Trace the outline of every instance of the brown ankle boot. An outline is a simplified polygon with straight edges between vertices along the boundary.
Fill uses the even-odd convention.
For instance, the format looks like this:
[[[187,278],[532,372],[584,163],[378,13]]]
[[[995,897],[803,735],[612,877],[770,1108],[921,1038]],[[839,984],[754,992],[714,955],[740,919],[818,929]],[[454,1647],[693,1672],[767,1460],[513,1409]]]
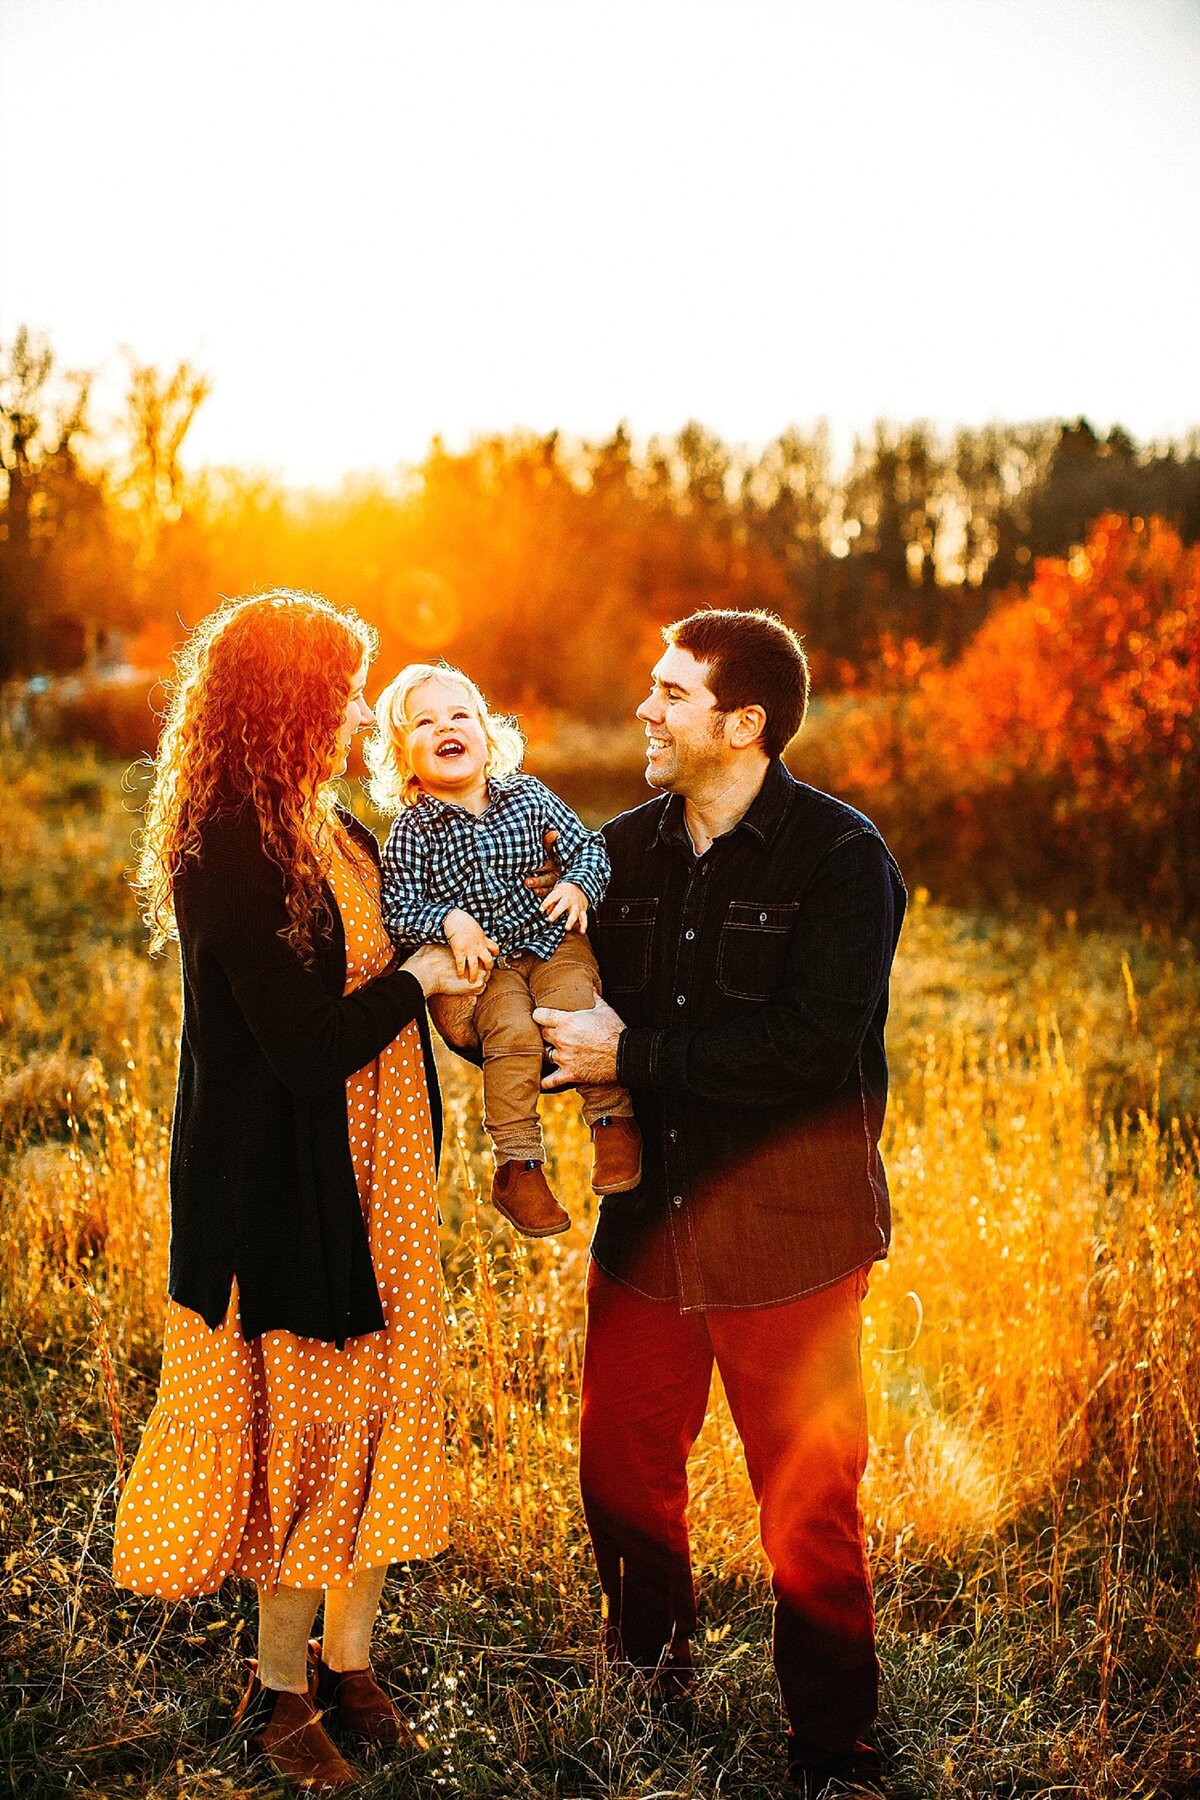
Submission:
[[[534,1239],[565,1231],[570,1225],[570,1216],[561,1206],[550,1189],[541,1162],[517,1159],[503,1162],[497,1166],[493,1182],[492,1200],[498,1211],[524,1235]]]
[[[322,1708],[333,1712],[344,1727],[375,1746],[393,1746],[412,1732],[401,1718],[388,1694],[375,1680],[370,1668],[351,1671],[333,1671],[321,1658],[318,1662],[316,1693],[318,1703]]]
[[[633,1117],[614,1116],[599,1118],[593,1128],[594,1157],[591,1186],[596,1193],[602,1195],[625,1193],[639,1185],[642,1169],[642,1140],[639,1127]]]
[[[329,1792],[352,1787],[359,1779],[350,1765],[344,1760],[323,1729],[311,1695],[264,1688],[253,1664],[249,1684],[234,1714],[233,1724],[246,1728],[248,1739],[262,1754],[275,1772],[296,1787],[313,1792]]]

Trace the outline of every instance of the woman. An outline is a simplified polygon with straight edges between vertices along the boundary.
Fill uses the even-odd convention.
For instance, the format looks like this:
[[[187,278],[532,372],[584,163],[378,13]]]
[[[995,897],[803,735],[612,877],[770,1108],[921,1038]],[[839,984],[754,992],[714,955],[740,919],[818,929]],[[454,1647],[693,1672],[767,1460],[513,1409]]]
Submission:
[[[183,971],[183,1028],[171,1153],[171,1257],[161,1389],[118,1509],[113,1568],[118,1584],[171,1599],[213,1593],[231,1572],[254,1579],[259,1595],[259,1658],[237,1716],[280,1774],[309,1789],[345,1787],[355,1776],[325,1733],[314,1700],[373,1743],[395,1742],[400,1728],[394,1706],[369,1672],[369,1644],[388,1562],[435,1555],[448,1543],[440,1393],[442,1300],[435,1191],[441,1113],[425,1015],[426,995],[474,992],[444,948],[424,947],[396,968],[379,908],[379,859],[374,837],[336,804],[330,783],[344,772],[352,736],[373,721],[362,692],[376,636],[359,618],[315,596],[278,592],[226,604],[202,623],[186,646],[159,749],[138,876],[155,947],[177,935]],[[308,1667],[308,1639],[324,1590],[324,1635],[315,1671]]]

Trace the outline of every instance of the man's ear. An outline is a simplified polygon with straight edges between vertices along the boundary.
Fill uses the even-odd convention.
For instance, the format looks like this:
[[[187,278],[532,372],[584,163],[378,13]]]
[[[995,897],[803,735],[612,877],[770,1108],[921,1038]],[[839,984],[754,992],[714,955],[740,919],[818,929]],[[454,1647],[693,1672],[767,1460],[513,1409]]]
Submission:
[[[766,726],[766,711],[761,705],[753,704],[736,710],[731,716],[728,741],[732,747],[740,749],[750,747],[761,738]]]

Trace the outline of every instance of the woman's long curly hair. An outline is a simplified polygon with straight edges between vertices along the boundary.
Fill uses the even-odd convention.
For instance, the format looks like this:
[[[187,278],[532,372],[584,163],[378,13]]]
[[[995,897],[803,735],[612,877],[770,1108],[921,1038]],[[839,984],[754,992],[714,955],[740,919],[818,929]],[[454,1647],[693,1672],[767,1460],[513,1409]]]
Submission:
[[[187,858],[199,856],[205,825],[250,803],[258,813],[264,847],[283,873],[289,925],[282,935],[305,961],[311,961],[324,916],[322,849],[333,823],[334,792],[330,780],[337,739],[360,665],[375,654],[378,634],[354,613],[311,593],[277,590],[226,602],[198,624],[180,653],[155,763],[135,879],[154,950],[177,935],[173,903],[175,882]]]

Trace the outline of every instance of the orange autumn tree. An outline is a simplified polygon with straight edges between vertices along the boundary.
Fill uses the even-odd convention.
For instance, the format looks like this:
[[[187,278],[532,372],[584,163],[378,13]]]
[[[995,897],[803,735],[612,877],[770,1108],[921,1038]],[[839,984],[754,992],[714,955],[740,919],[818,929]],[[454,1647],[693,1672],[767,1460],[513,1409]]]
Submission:
[[[1044,834],[1041,847],[1090,872],[1094,887],[1136,904],[1143,894],[1185,909],[1196,906],[1200,856],[1200,546],[1189,547],[1163,522],[1105,515],[1092,526],[1085,544],[1068,559],[1040,560],[1028,594],[1003,606],[984,624],[958,663],[926,686],[931,741],[981,808],[1023,808],[1025,830]]]

